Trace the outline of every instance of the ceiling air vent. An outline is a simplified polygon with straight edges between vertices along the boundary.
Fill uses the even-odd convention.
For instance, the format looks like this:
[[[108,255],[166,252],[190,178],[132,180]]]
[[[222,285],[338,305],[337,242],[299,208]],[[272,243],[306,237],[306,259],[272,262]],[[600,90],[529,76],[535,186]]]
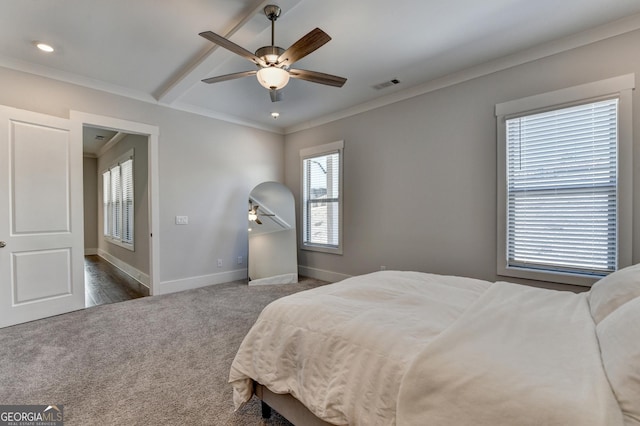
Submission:
[[[395,85],[399,84],[401,82],[397,79],[393,79],[389,81],[388,81],[372,86],[374,89],[379,90]]]

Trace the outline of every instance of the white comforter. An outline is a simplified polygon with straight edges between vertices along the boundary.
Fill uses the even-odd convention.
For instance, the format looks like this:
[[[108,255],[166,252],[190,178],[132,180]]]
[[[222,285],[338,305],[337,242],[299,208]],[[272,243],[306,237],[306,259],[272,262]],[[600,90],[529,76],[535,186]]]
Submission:
[[[492,283],[474,279],[409,272],[386,271],[357,277],[283,298],[267,306],[243,342],[232,365],[229,379],[234,389],[236,409],[251,398],[253,379],[275,392],[292,394],[320,418],[334,424],[365,425],[594,425],[611,426],[623,424],[620,410],[604,374],[594,327],[584,295],[536,289],[507,283]]]

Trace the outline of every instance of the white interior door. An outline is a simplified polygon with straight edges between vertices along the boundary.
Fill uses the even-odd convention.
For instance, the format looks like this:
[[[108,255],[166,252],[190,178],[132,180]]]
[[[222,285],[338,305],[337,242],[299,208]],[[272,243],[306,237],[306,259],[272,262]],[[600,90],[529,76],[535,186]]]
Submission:
[[[0,106],[0,247],[0,327],[16,324],[84,308],[85,304],[83,263],[84,259],[82,191],[82,147],[77,145],[81,138],[73,138],[70,121],[56,117]]]

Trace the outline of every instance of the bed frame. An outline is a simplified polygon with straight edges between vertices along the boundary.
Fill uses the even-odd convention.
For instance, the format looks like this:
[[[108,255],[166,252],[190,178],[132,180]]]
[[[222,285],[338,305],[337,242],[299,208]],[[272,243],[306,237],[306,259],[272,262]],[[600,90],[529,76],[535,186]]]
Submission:
[[[317,417],[299,401],[290,394],[278,394],[274,393],[261,384],[255,383],[255,395],[261,400],[262,408],[262,417],[267,420],[271,415],[271,408],[275,410],[289,421],[295,425],[314,426],[334,426]]]

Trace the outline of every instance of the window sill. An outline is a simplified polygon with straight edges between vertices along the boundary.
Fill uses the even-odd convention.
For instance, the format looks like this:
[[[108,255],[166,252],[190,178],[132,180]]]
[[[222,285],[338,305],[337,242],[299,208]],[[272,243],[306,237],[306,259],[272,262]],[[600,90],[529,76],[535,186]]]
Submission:
[[[302,250],[319,252],[331,254],[342,255],[343,253],[342,247],[337,248],[324,246],[320,245],[315,245],[306,243],[302,243],[301,248]]]
[[[503,267],[498,268],[497,275],[503,277],[518,278],[563,284],[578,285],[576,286],[590,287],[602,277],[582,274],[540,270],[521,267]]]

